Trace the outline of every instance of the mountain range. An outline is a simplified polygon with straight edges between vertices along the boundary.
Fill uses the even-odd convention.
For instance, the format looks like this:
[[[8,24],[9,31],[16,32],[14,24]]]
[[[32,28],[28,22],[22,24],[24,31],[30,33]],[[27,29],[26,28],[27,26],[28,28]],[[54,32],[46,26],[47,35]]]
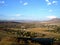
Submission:
[[[14,22],[12,23],[17,22],[21,23],[19,22],[24,23],[39,23],[50,24],[60,24],[60,18],[54,18],[54,19],[43,21],[39,21],[27,20],[0,20],[0,24],[2,22],[12,22],[10,23]]]

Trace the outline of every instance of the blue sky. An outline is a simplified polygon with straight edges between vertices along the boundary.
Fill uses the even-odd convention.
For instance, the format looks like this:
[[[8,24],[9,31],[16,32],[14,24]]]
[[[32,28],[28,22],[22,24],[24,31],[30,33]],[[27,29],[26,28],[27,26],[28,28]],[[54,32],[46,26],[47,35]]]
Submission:
[[[0,19],[3,20],[43,20],[56,18],[60,18],[60,0],[0,0]]]

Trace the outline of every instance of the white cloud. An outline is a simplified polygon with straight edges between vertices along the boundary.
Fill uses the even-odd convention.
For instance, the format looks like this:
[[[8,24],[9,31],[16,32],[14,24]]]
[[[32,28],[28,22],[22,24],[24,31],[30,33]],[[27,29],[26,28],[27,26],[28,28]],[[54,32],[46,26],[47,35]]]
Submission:
[[[17,17],[21,16],[21,14],[16,14]]]
[[[47,2],[49,2],[49,0],[44,0]]]
[[[24,6],[28,5],[28,2],[24,2],[21,0],[20,0],[20,4],[24,5]]]
[[[52,1],[53,4],[57,4],[57,1]]]
[[[47,5],[52,5],[52,3],[50,2],[48,2]]]
[[[49,0],[45,0],[47,4],[47,5],[51,5],[52,4]]]
[[[47,18],[52,19],[57,18],[57,16],[46,16]]]
[[[6,2],[4,1],[0,1],[0,4],[4,4]]]
[[[24,3],[22,4],[24,5],[28,5],[28,3],[26,2]]]
[[[0,1],[0,7],[4,6],[8,6],[5,1]]]
[[[49,5],[57,4],[58,1],[55,1],[45,0],[48,6]]]
[[[15,20],[21,16],[21,14],[16,14],[12,16],[9,20]]]

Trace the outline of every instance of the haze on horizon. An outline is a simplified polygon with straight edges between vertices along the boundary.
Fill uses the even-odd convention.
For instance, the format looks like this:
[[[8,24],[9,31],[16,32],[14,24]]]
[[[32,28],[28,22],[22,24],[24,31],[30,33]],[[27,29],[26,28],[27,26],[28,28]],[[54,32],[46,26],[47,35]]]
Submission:
[[[56,18],[60,18],[60,0],[0,0],[0,20],[44,20]]]

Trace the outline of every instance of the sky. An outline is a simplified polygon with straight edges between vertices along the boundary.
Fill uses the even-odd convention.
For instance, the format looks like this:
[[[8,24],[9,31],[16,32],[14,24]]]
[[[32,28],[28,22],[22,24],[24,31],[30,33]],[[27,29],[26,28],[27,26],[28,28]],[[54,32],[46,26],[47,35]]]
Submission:
[[[60,18],[60,0],[0,0],[0,20],[46,20],[56,18]]]

